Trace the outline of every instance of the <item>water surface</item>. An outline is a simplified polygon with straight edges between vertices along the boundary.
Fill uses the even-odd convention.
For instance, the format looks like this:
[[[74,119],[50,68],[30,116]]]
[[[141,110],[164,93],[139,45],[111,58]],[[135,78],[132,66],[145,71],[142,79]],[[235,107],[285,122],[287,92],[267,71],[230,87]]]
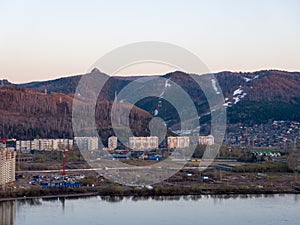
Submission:
[[[0,202],[0,222],[4,225],[58,225],[62,224],[83,225],[110,225],[114,224],[133,225],[184,225],[207,224],[217,225],[224,224],[237,225],[248,224],[277,225],[281,224],[296,225],[300,224],[300,195],[237,195],[235,196],[190,196],[170,197],[148,198],[125,198],[108,197],[104,198],[98,197],[76,198],[35,199],[31,200],[19,200],[4,202]]]

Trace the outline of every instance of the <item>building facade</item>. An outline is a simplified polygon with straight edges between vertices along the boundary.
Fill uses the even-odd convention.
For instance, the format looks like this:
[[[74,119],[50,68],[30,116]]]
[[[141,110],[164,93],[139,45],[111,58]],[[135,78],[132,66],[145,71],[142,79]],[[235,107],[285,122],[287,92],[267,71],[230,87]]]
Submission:
[[[130,137],[129,140],[129,144],[131,149],[133,150],[137,150],[137,151],[141,150],[141,151],[145,150],[149,150],[158,148],[158,137],[154,136],[150,136],[148,137]]]
[[[30,150],[35,149],[35,147],[33,141],[29,140],[20,140],[16,141],[16,149],[17,151],[22,150]]]
[[[30,150],[49,151],[53,151],[62,150],[66,148],[68,149],[72,149],[73,147],[73,140],[71,139],[36,139],[32,140],[20,140],[16,141],[16,149],[17,151],[21,150]]]
[[[73,140],[71,139],[52,139],[52,149],[55,150],[71,149],[73,148]]]
[[[199,136],[199,144],[206,145],[213,145],[214,143],[214,137],[211,135],[207,135],[209,136]]]
[[[99,147],[99,138],[97,137],[75,137],[74,140],[76,144],[80,150],[97,150]]]
[[[108,148],[111,149],[116,149],[117,147],[117,137],[116,136],[112,136],[108,138]]]
[[[14,182],[15,180],[15,170],[16,158],[16,154],[14,149],[13,149],[4,148],[0,149],[0,186],[3,186]]]
[[[168,148],[170,149],[181,148],[185,148],[189,147],[190,141],[189,137],[187,136],[178,136],[176,137],[168,137],[167,140]]]
[[[52,140],[50,139],[34,139],[33,142],[36,143],[36,150],[40,150],[51,151],[53,149]]]

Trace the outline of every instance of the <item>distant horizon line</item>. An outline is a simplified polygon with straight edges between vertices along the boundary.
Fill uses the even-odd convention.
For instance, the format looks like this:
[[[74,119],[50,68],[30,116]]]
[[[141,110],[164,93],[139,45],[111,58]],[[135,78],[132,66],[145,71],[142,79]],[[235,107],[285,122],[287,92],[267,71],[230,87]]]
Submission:
[[[23,82],[15,82],[11,81],[7,78],[1,78],[1,82],[5,80],[13,84],[22,84],[38,82],[42,82],[51,81],[64,78],[80,76],[90,73],[92,70],[96,69],[100,72],[110,76],[110,75],[103,72],[99,69],[96,67],[89,72],[83,73],[79,73],[67,75],[63,75],[51,78],[39,80],[34,80]],[[300,70],[287,70],[283,69],[273,68],[265,69],[267,68],[261,68],[263,69],[241,71],[227,70],[213,71],[206,73],[209,74],[216,74],[225,72],[236,73],[252,73],[266,71],[277,71],[282,72],[295,73],[300,72]],[[175,69],[164,73],[156,73],[146,74],[148,73],[142,74],[129,74],[121,75],[123,74],[118,75],[114,75],[114,77],[134,77],[153,76],[161,76],[172,73],[177,72],[187,73],[188,75],[188,72],[183,71]]]

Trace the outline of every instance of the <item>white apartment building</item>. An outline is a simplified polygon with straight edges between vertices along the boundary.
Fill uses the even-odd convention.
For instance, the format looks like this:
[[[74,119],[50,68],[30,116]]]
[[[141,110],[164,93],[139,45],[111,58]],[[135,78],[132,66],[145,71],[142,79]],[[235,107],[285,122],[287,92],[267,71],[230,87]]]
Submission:
[[[69,139],[52,139],[52,149],[55,150],[71,149],[73,148],[73,140]]]
[[[178,136],[176,137],[168,137],[167,140],[168,147],[169,149],[180,148],[185,148],[189,147],[190,143],[190,141],[189,136]]]
[[[74,140],[76,143],[76,144],[80,150],[97,150],[99,147],[99,138],[97,137],[75,137]]]
[[[209,136],[199,136],[199,144],[208,145],[213,145],[214,143],[214,137],[211,135],[207,135]]]
[[[35,143],[33,141],[29,140],[20,140],[16,141],[16,149],[17,151],[22,150],[31,150],[36,148]]]
[[[112,136],[108,138],[108,148],[111,149],[116,149],[117,147],[117,137],[116,136]]]
[[[154,136],[151,136],[147,137],[130,137],[129,140],[129,144],[131,149],[134,150],[148,150],[158,148],[158,137]]]
[[[9,184],[15,181],[15,172],[16,156],[15,151],[12,149],[3,148],[1,149],[0,150],[0,186],[5,186],[3,185]]]
[[[36,146],[36,150],[40,150],[51,151],[53,149],[52,140],[50,139],[34,139],[33,142],[36,142],[38,146]]]
[[[35,139],[33,140],[20,140],[16,141],[16,149],[17,151],[22,150],[30,150],[49,151],[55,151],[65,149],[63,148],[72,149],[73,147],[73,140],[71,139]]]

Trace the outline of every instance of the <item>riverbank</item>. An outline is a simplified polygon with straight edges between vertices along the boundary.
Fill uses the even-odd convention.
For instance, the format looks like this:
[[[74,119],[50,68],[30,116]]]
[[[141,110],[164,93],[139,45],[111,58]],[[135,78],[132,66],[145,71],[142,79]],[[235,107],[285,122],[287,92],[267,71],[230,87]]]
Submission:
[[[100,196],[139,197],[173,196],[203,195],[250,195],[285,194],[300,194],[300,189],[296,188],[278,189],[251,188],[243,186],[237,187],[231,186],[227,186],[215,188],[208,187],[194,186],[183,187],[177,186],[154,186],[151,190],[144,187],[125,187],[118,185],[111,185],[105,188],[101,187],[84,187],[76,189],[68,190],[69,189],[61,190],[57,189],[51,193],[50,191],[39,188],[32,189],[28,193],[31,195],[27,195],[20,196],[21,193],[17,192],[10,192],[4,193],[7,195],[0,198],[0,202],[2,201],[19,200],[25,200],[39,198],[45,198],[49,199],[54,198],[66,198],[79,197]]]

